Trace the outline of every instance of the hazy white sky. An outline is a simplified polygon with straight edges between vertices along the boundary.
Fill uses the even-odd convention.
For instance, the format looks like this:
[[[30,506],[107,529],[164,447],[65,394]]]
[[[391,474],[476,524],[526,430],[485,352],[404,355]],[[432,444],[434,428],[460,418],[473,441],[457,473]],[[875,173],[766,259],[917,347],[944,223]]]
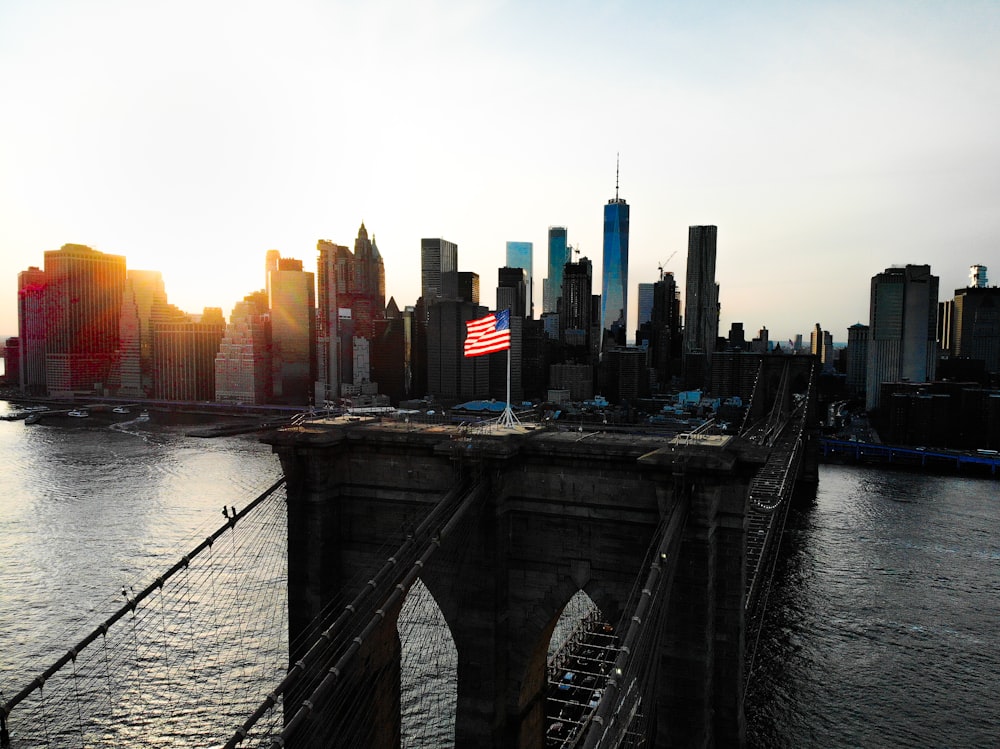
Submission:
[[[892,264],[929,263],[940,278],[943,299],[966,283],[971,263],[987,264],[994,282],[1000,277],[1000,7],[997,2],[555,2],[324,1],[282,2],[0,0],[0,289],[0,334],[16,334],[16,274],[68,242],[126,256],[129,268],[162,270],[170,301],[191,312],[218,305],[228,317],[235,301],[263,286],[264,252],[272,247],[314,269],[317,238],[351,246],[362,219],[385,257],[388,292],[404,307],[419,296],[419,239],[441,236],[459,244],[459,268],[480,273],[483,301],[491,305],[507,239],[535,242],[535,278],[544,277],[547,226],[567,225],[570,240],[601,269],[603,205],[614,195],[615,154],[621,152],[621,196],[631,204],[629,329],[634,331],[636,284],[655,280],[663,260],[683,285],[688,225],[717,224],[723,332],[737,319],[751,335],[764,325],[781,341],[820,323],[842,341],[852,323],[868,320],[869,277]]]

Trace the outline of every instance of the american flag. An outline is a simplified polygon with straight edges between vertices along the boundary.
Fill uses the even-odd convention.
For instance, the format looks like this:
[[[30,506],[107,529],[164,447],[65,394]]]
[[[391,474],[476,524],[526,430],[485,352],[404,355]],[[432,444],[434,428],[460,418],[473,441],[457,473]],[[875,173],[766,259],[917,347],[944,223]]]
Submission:
[[[474,357],[508,349],[510,348],[510,338],[509,309],[505,309],[474,320],[467,321],[467,335],[464,345],[464,357]]]

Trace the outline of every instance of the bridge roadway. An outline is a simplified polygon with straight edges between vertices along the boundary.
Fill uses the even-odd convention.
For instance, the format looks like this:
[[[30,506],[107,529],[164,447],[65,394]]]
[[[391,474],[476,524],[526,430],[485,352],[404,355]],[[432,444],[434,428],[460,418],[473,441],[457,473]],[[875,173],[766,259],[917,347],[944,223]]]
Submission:
[[[651,746],[741,746],[744,742],[743,691],[745,686],[749,503],[750,486],[775,449],[735,437],[711,436],[681,440],[656,435],[567,431],[535,426],[485,432],[456,427],[340,420],[312,421],[265,437],[280,458],[288,483],[289,641],[306,643],[290,655],[294,663],[310,642],[304,636],[331,601],[353,596],[386,547],[405,541],[405,532],[460,480],[473,476],[486,484],[485,500],[469,511],[420,574],[450,627],[458,654],[456,746],[543,747],[545,740],[546,649],[557,619],[572,595],[585,590],[609,622],[619,621],[660,531],[665,584],[650,659],[654,676],[644,712],[655,717],[646,737]],[[377,725],[351,726],[350,716],[311,704],[317,727],[309,739],[289,746],[323,746],[352,730],[359,745],[378,747],[399,745],[399,643],[394,624],[398,608],[386,612],[385,626],[366,645],[356,683],[376,684],[353,713],[378,717]],[[292,693],[286,701],[286,717],[306,695]]]

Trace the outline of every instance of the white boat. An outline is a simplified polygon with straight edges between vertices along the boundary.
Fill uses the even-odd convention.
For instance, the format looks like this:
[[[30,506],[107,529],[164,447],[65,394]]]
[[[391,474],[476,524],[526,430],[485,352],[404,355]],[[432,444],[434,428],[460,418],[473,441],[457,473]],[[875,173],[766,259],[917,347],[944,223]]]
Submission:
[[[113,413],[120,414],[129,414],[130,410],[124,406],[117,406],[112,409]]]
[[[148,420],[149,418],[149,414],[147,410],[143,410],[137,418],[137,420]]]
[[[89,416],[89,413],[85,410],[70,410],[67,415],[71,417],[80,418],[85,418]]]

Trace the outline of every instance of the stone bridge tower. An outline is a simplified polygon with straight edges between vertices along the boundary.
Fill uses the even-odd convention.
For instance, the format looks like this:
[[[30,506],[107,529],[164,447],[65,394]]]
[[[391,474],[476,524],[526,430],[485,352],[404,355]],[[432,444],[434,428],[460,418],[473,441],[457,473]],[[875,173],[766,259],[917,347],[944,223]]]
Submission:
[[[304,426],[277,432],[266,438],[280,458],[288,482],[290,643],[303,642],[311,622],[330,602],[346,595],[385,559],[384,548],[397,546],[437,501],[465,480],[480,493],[419,576],[439,604],[458,651],[456,747],[543,747],[547,647],[557,619],[572,595],[585,590],[609,621],[617,620],[659,534],[668,526],[670,584],[663,595],[654,692],[656,723],[653,746],[740,746],[744,744],[743,691],[746,514],[748,485],[768,452],[736,438],[712,437],[686,442],[628,434],[563,432],[542,428],[474,435],[453,427],[341,423]],[[378,718],[353,727],[349,716],[322,714],[319,722],[330,727],[307,747],[333,745],[348,731],[370,748],[399,746],[399,642],[395,624],[398,606],[364,647],[351,678],[371,686],[365,712]],[[286,699],[286,718],[298,698]]]

